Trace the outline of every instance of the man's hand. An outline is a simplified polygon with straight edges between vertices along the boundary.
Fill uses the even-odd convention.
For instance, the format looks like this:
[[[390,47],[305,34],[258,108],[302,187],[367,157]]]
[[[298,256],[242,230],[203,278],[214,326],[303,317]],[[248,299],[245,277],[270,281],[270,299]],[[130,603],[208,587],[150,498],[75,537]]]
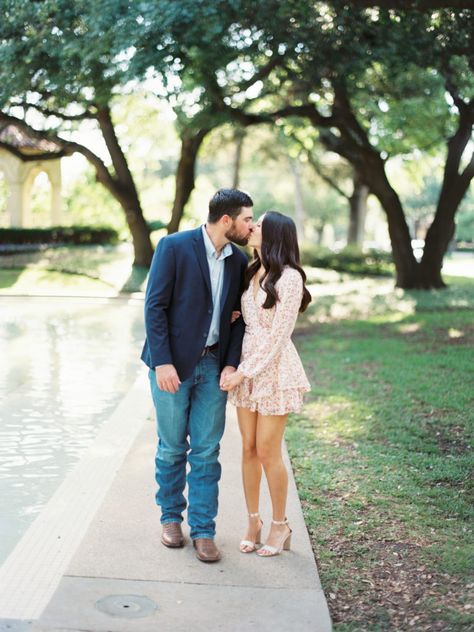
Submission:
[[[220,386],[221,390],[227,391],[231,390],[240,384],[244,380],[244,375],[232,367],[225,367],[221,374]],[[227,369],[231,369],[224,375],[224,371]]]
[[[155,367],[155,371],[156,381],[158,386],[160,390],[174,394],[177,392],[181,383],[174,365],[170,364],[166,364]]]

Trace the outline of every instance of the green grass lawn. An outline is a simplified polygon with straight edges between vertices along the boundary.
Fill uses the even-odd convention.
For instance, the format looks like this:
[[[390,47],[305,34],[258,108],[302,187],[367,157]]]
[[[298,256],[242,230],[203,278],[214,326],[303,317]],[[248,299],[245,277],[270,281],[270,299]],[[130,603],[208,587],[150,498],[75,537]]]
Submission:
[[[474,629],[474,607],[470,610],[467,596],[474,586],[472,451],[474,408],[474,281],[452,278],[450,289],[437,292],[402,292],[365,281],[336,295],[330,288],[316,290],[311,311],[302,320],[296,341],[313,387],[302,414],[291,417],[286,438],[307,524],[336,631],[418,630],[442,631]]]
[[[83,295],[112,296],[117,293],[111,286],[99,280],[82,275],[38,268],[14,268],[10,269],[0,269],[0,295],[24,294],[29,295]]]
[[[118,246],[82,246],[50,248],[40,252],[20,253],[13,255],[0,255],[0,294],[32,294],[43,293],[66,294],[102,294],[106,296],[116,295],[121,292],[130,293],[144,291],[147,269],[136,267],[132,269],[133,251],[129,244],[122,244]]]

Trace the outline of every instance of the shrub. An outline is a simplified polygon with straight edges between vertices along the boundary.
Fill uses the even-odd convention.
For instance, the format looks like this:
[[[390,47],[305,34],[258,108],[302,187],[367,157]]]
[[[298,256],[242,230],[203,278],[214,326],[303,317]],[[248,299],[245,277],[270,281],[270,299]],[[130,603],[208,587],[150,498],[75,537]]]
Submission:
[[[85,226],[56,226],[47,228],[0,228],[0,245],[13,244],[33,244],[37,245],[62,244],[86,245],[99,244],[116,244],[118,241],[118,235],[117,231],[109,227]]]
[[[391,276],[394,272],[394,267],[391,253],[374,250],[370,250],[363,252],[352,247],[347,247],[343,250],[337,253],[321,247],[303,247],[301,253],[301,257],[303,264],[311,267],[328,268],[341,272],[379,276]]]

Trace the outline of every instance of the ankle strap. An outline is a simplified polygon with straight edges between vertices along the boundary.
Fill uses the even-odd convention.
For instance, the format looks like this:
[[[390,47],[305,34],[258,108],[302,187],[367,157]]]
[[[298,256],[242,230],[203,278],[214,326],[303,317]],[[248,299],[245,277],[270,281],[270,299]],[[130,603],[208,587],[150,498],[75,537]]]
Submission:
[[[277,521],[272,519],[272,523],[278,525],[283,525],[288,524],[288,519],[286,518],[282,521]]]
[[[259,517],[259,512],[255,512],[257,513],[248,513],[248,517]]]

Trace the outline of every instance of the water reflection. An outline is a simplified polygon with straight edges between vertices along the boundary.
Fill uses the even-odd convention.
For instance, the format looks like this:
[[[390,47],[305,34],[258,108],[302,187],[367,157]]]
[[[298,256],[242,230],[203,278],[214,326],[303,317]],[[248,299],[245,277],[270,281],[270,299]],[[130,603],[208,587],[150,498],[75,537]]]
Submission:
[[[104,420],[108,418],[142,369],[138,357],[143,337],[141,302],[70,299],[18,299],[0,298],[0,563],[4,560],[23,533],[94,438]]]

